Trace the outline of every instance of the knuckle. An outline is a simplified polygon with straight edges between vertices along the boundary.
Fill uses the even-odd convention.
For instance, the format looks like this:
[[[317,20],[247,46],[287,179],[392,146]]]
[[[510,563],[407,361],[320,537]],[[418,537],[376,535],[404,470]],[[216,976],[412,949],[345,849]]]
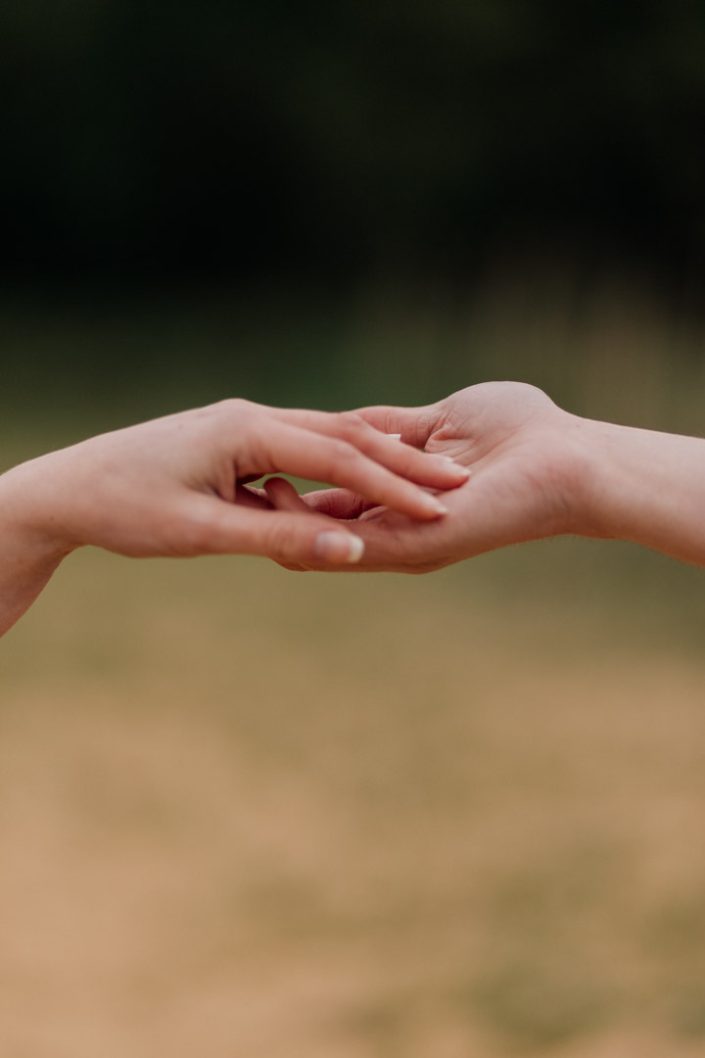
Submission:
[[[290,524],[273,520],[274,524],[270,526],[267,537],[267,553],[282,564],[293,562],[296,550],[296,542],[293,537]]]
[[[244,398],[234,397],[224,399],[212,406],[219,416],[229,419],[236,417],[240,418],[251,410],[252,404]]]
[[[370,428],[358,412],[350,411],[340,413],[338,420],[341,432],[344,436],[350,439],[356,439],[368,432]]]
[[[331,459],[335,465],[351,466],[360,460],[360,455],[354,447],[346,441],[336,440],[330,450]]]

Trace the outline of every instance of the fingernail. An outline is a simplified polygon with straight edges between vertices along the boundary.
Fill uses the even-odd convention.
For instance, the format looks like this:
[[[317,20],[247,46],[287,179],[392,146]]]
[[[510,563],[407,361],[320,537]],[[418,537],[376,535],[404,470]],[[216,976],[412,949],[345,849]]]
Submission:
[[[359,562],[364,552],[364,542],[360,537],[347,533],[328,531],[320,534],[316,541],[316,553],[317,557],[327,562],[353,564]]]
[[[434,496],[425,492],[421,498],[422,503],[426,508],[428,512],[437,515],[444,515],[448,513],[448,508]]]
[[[448,465],[449,469],[452,469],[458,477],[469,478],[470,474],[469,469],[456,462],[452,457],[446,456],[441,457]]]
[[[389,433],[388,432],[387,437],[391,437],[393,441],[401,441],[401,434],[399,433]]]

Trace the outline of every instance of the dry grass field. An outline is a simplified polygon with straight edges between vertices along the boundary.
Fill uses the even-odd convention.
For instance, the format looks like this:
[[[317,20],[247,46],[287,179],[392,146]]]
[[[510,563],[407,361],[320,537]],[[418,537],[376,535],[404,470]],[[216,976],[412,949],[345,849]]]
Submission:
[[[630,548],[563,540],[499,554],[428,578],[297,576],[247,559],[136,563],[89,551],[71,558],[32,613],[3,641],[0,657],[0,1055],[4,1058],[480,1058],[530,1054],[572,1058],[681,1058],[705,1054],[705,588],[702,574]]]
[[[297,576],[246,559],[133,563],[93,551],[73,556],[32,611],[0,645],[0,1058],[532,1058],[691,1058],[705,1054],[705,585],[704,574],[627,546],[560,540],[504,552],[426,578]],[[487,378],[523,378],[540,384],[566,406],[585,415],[702,434],[705,332],[660,312],[654,297],[631,303],[622,289],[588,302],[527,281],[525,286],[482,290],[464,320],[441,307],[364,305],[347,330],[316,312],[309,327],[293,313],[253,311],[253,327],[228,308],[125,320],[2,310],[0,328],[7,378],[3,465],[108,426],[229,394],[338,407],[370,399],[411,401]],[[41,366],[65,363],[48,389]]]

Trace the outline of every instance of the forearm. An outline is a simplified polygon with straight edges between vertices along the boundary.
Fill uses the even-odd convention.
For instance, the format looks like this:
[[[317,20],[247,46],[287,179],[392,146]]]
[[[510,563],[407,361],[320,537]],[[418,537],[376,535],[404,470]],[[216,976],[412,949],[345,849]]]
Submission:
[[[585,456],[581,531],[588,535],[632,541],[689,562],[705,566],[705,440],[583,420],[579,428],[582,434]]]
[[[31,605],[43,589],[62,560],[70,549],[60,546],[51,536],[50,531],[37,519],[37,506],[34,496],[36,486],[32,483],[32,474],[21,467],[0,476],[0,636],[7,632]]]

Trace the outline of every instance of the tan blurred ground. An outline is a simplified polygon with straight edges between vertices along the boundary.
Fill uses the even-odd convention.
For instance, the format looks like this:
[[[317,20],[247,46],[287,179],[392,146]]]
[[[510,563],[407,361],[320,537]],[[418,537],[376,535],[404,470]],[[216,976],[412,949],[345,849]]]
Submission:
[[[702,574],[628,548],[565,541],[492,556],[430,578],[299,577],[245,559],[135,564],[92,552],[72,557],[35,610],[4,642],[0,659],[0,1055],[4,1058],[428,1058],[492,1058],[519,1053],[549,1053],[564,1058],[681,1058],[705,1053],[705,676]]]

